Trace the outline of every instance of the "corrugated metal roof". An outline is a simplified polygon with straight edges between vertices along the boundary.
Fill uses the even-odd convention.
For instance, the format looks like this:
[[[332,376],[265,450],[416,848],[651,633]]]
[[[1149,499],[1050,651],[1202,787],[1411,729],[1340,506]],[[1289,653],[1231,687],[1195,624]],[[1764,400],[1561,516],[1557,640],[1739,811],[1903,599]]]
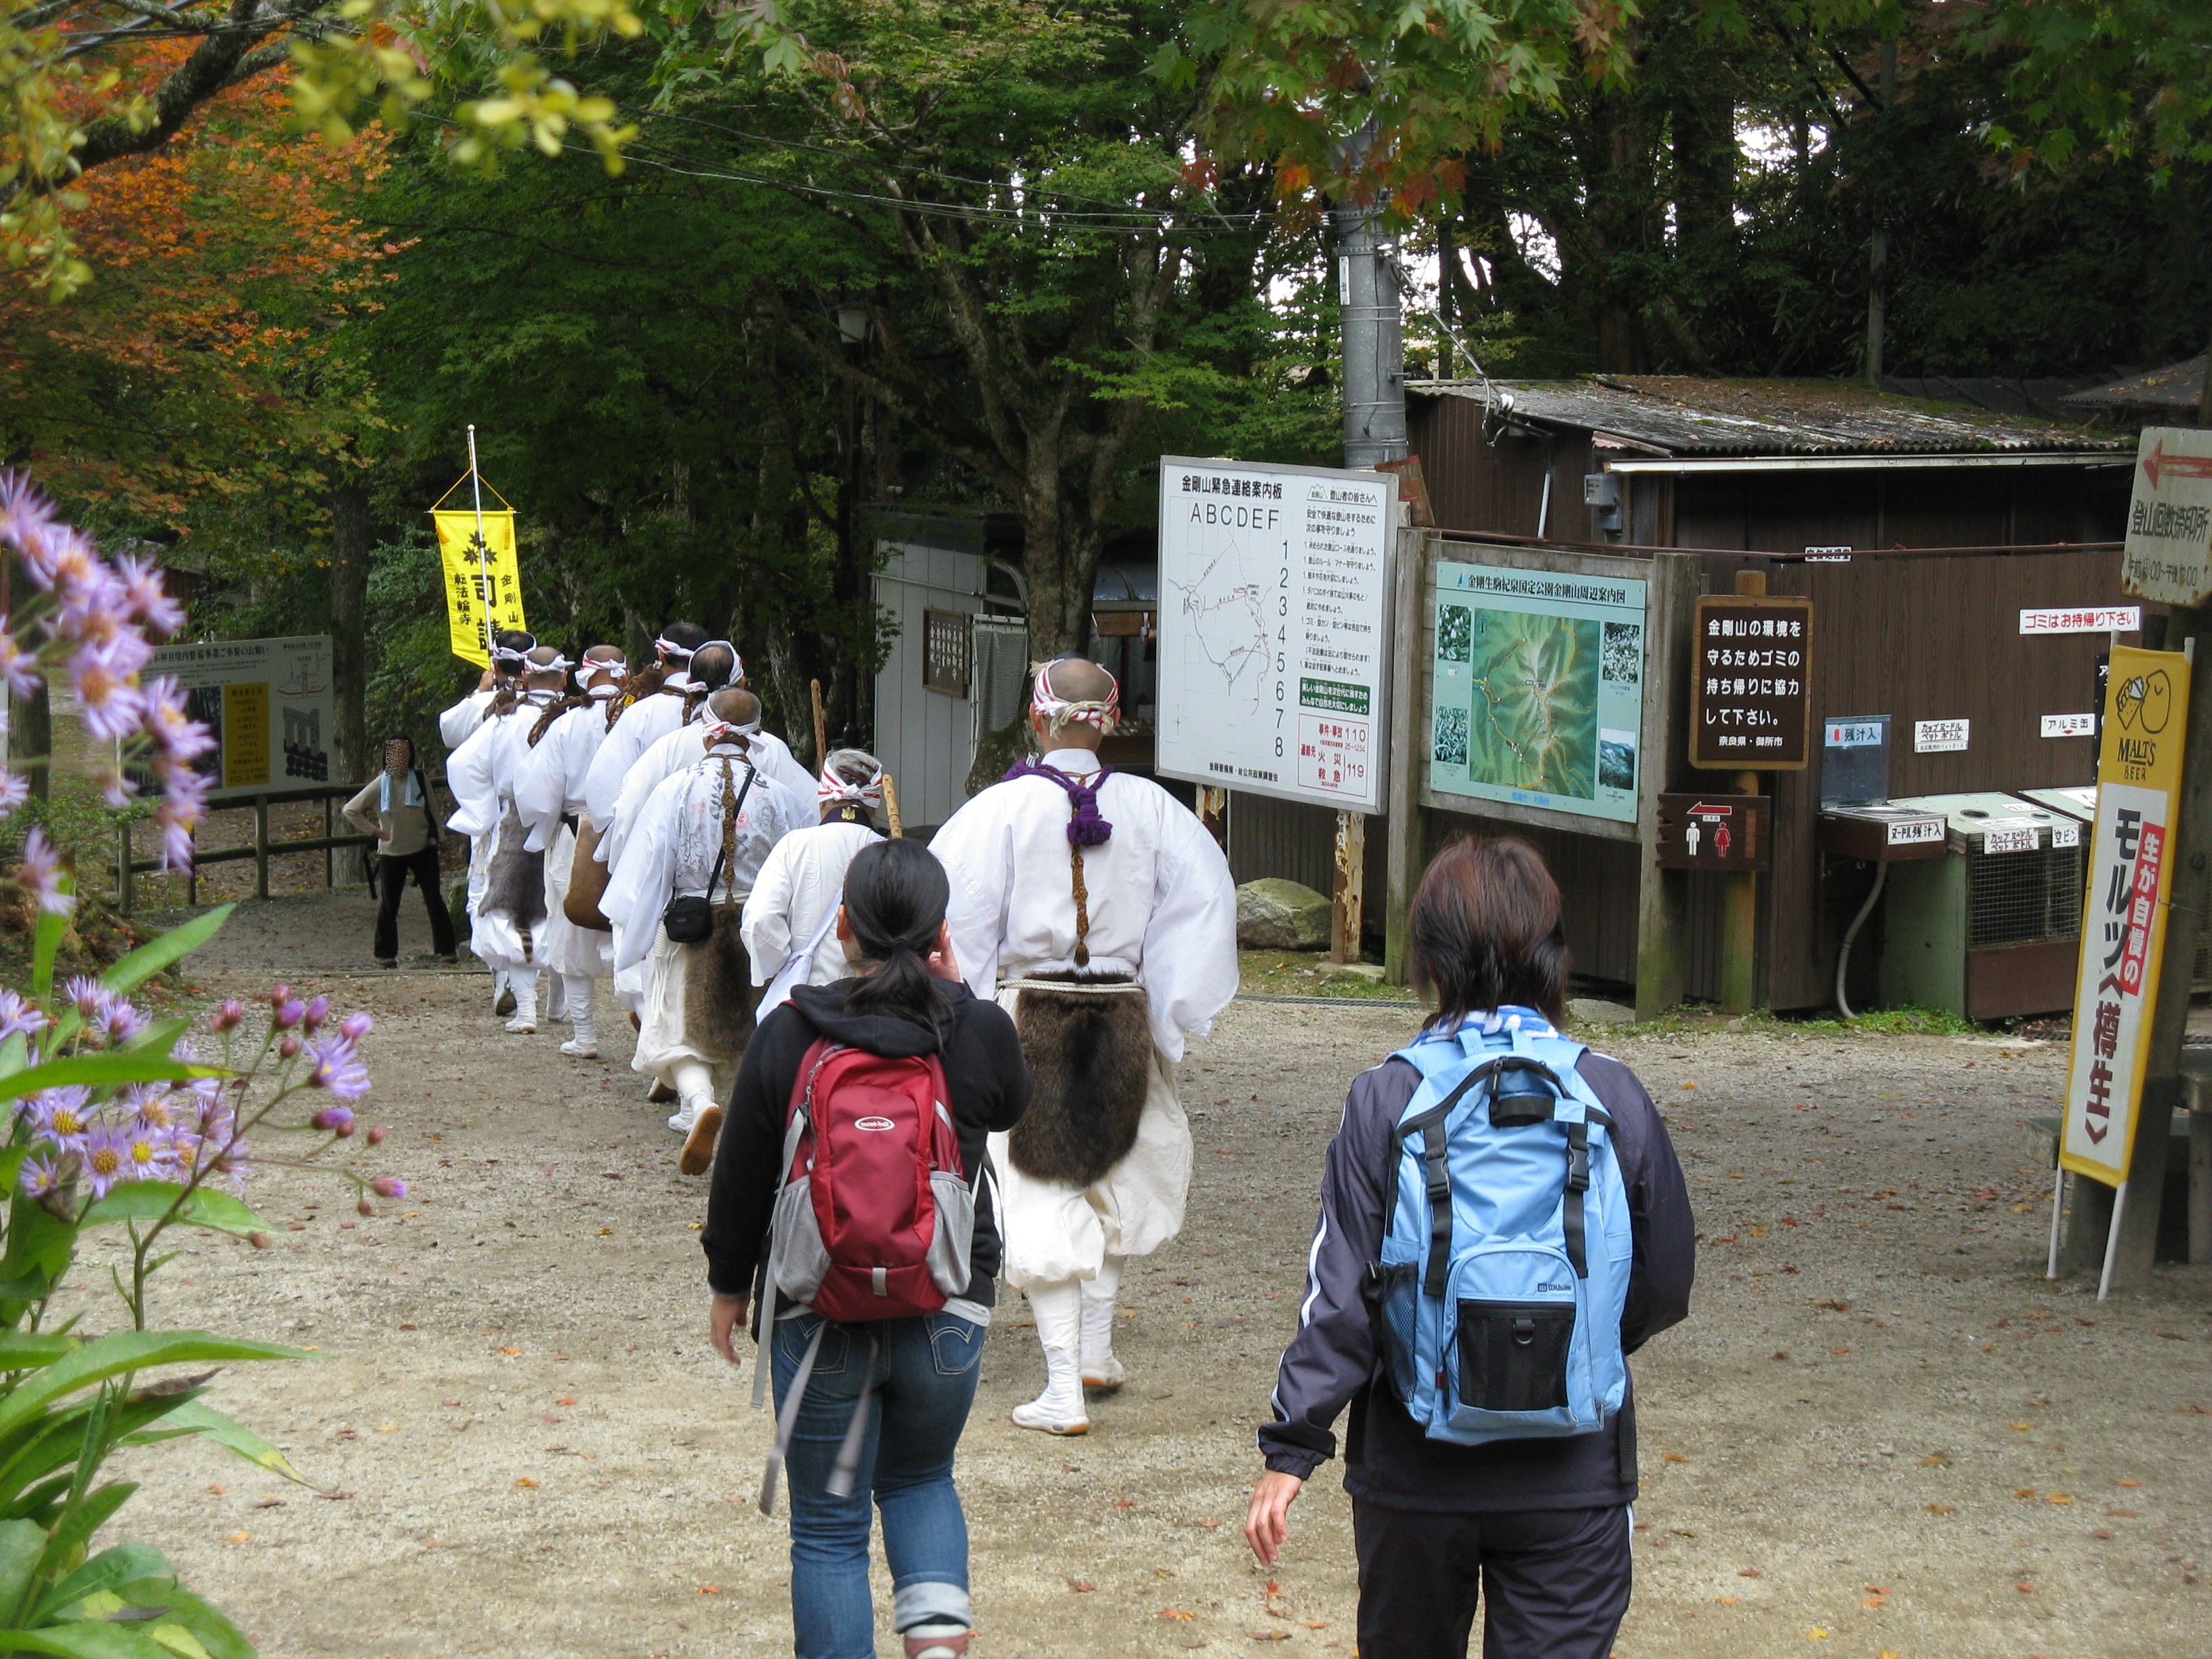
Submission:
[[[2069,394],[2062,400],[2068,404],[2099,408],[2136,408],[2197,410],[2203,398],[2207,359],[2205,353],[2191,359]]]
[[[1961,404],[1884,393],[1851,382],[1609,375],[1575,380],[1492,383],[1512,394],[1515,418],[1608,434],[1676,455],[1869,455],[2133,451],[2134,440]],[[1452,380],[1410,383],[1409,394],[1486,398],[1483,382]]]

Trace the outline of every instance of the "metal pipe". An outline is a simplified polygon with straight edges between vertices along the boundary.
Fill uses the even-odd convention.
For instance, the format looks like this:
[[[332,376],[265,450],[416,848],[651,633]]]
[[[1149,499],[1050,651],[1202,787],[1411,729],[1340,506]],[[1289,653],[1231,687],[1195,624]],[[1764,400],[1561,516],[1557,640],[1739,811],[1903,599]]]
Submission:
[[[1886,884],[1888,862],[1878,862],[1876,878],[1866,899],[1847,930],[1840,945],[1834,985],[1834,999],[1844,1019],[1856,1018],[1846,1000],[1845,985],[1847,967],[1855,939],[1878,902]]]
[[[496,635],[493,616],[494,595],[489,565],[489,550],[484,531],[474,424],[471,422],[466,428],[476,526],[476,537],[480,559],[488,657],[496,653]]]

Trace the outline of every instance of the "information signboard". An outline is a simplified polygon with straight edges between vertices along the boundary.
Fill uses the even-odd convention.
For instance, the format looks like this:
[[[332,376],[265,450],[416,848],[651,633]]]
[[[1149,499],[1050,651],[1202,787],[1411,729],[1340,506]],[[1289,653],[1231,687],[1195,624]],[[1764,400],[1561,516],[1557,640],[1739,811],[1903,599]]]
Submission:
[[[2181,775],[2191,668],[2184,655],[2121,647],[2112,653],[2112,700],[2100,744],[2090,879],[2083,923],[2060,1161],[2066,1169],[2116,1187],[2127,1179],[2153,1021],[2151,1017],[2167,927],[2171,842]]]
[[[1813,603],[1807,598],[1716,595],[1698,600],[1692,688],[1691,766],[1716,770],[1796,770],[1809,763]]]
[[[1662,868],[1753,872],[1768,867],[1767,796],[1722,792],[1705,794],[1662,793],[1658,799],[1656,861]]]
[[[2122,588],[2131,596],[2192,607],[2212,597],[2212,429],[2152,427],[2141,431],[2123,555]]]
[[[216,745],[194,765],[216,778],[211,798],[225,800],[331,781],[331,747],[334,720],[331,641],[327,635],[163,646],[156,650],[145,676],[172,676],[185,688],[189,716],[210,726]]]
[[[1382,811],[1387,724],[1388,619],[1397,483],[1376,472],[1164,457],[1161,465],[1158,772],[1169,776],[1365,814]]]
[[[1646,629],[1647,583],[1639,580],[1537,568],[1464,564],[1439,562],[1431,600],[1435,626],[1430,786],[1436,792],[1624,823],[1637,821]]]

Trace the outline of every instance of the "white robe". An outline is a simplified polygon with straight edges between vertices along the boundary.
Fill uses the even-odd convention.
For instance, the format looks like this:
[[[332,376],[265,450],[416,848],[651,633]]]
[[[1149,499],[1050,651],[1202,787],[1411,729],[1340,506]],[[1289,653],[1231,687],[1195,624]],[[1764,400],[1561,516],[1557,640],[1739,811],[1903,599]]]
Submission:
[[[617,925],[615,964],[618,972],[645,965],[647,975],[639,1036],[632,1066],[674,1085],[678,1062],[696,1061],[713,1067],[717,1096],[725,1096],[734,1079],[734,1062],[703,1052],[687,1040],[684,1030],[684,992],[692,948],[668,940],[661,921],[672,898],[705,895],[721,847],[722,754],[711,753],[662,782],[648,799],[614,871],[601,908]],[[735,851],[712,896],[718,903],[727,894],[744,900],[775,844],[813,817],[812,806],[770,778],[756,775],[738,814]],[[746,768],[732,755],[734,785],[744,791]]]
[[[514,831],[505,817],[515,803],[515,783],[524,759],[529,755],[528,735],[544,713],[544,703],[524,700],[503,715],[485,720],[448,761],[448,781],[459,807],[447,826],[471,836],[471,903],[472,916],[471,951],[495,969],[543,965],[535,951],[537,929],[529,941],[508,915],[487,913],[483,902],[491,866],[497,857],[502,836]]]
[[[516,809],[528,834],[526,848],[545,851],[544,886],[548,918],[540,933],[534,954],[550,971],[567,976],[605,977],[611,970],[611,939],[605,933],[576,927],[565,917],[564,902],[573,870],[576,836],[563,817],[581,818],[585,776],[607,732],[605,705],[596,702],[562,713],[520,763],[514,789]]]
[[[664,780],[696,763],[706,749],[703,728],[696,721],[673,728],[650,744],[631,765],[624,777],[599,854],[611,867],[618,859],[647,800]],[[761,732],[746,738],[746,755],[763,779],[780,782],[802,801],[813,801],[817,781],[798,764],[785,742],[772,734]]]
[[[595,824],[605,827],[613,822],[615,805],[629,768],[653,742],[681,725],[684,698],[681,693],[665,690],[641,699],[622,712],[611,731],[608,732],[587,771],[584,799]],[[603,842],[597,855],[602,862],[612,863]]]
[[[449,752],[459,748],[481,725],[484,712],[495,693],[487,690],[473,692],[441,714],[438,722],[441,737]]]
[[[1036,1179],[1013,1167],[1004,1133],[991,1137],[991,1152],[1002,1186],[1006,1279],[1016,1287],[1096,1277],[1105,1257],[1148,1255],[1181,1230],[1192,1161],[1191,1138],[1173,1077],[1188,1035],[1205,1033],[1238,988],[1234,883],[1221,850],[1194,816],[1151,781],[1116,773],[1098,788],[1098,813],[1114,826],[1109,842],[1084,849],[1089,960],[1078,970],[1067,793],[1048,780],[1028,776],[991,787],[969,800],[937,833],[931,844],[951,878],[948,917],[956,957],[974,993],[1014,1009],[1021,992],[998,990],[999,981],[1042,974],[1131,975],[1146,993],[1156,1055],[1135,1144],[1115,1166],[1087,1188]],[[1046,762],[1079,778],[1097,769],[1097,757],[1085,750],[1054,750]]]
[[[744,913],[742,931],[754,983],[766,986],[841,905],[847,870],[860,851],[882,839],[872,828],[858,823],[831,821],[793,833],[778,842],[760,870]],[[833,927],[823,937],[797,983],[821,985],[851,975],[852,969]]]

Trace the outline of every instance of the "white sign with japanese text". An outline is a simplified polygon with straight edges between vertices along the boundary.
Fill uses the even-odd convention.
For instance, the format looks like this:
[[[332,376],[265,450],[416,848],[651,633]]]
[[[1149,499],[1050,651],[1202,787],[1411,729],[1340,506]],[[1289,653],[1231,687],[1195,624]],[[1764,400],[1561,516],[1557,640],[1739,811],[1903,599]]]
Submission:
[[[2212,429],[2151,427],[2141,431],[2123,556],[2122,587],[2129,595],[2181,605],[2196,606],[2212,596]]]
[[[2140,631],[2142,623],[2141,606],[2092,607],[2021,609],[2019,613],[2019,631],[2022,635],[2093,634]]]
[[[185,690],[188,714],[210,725],[216,746],[194,763],[197,769],[215,775],[212,799],[227,801],[331,781],[334,703],[331,638],[323,635],[169,645],[157,648],[144,677],[173,676]]]
[[[1965,752],[1969,747],[1971,721],[1966,719],[1920,720],[1915,723],[1915,753]]]

